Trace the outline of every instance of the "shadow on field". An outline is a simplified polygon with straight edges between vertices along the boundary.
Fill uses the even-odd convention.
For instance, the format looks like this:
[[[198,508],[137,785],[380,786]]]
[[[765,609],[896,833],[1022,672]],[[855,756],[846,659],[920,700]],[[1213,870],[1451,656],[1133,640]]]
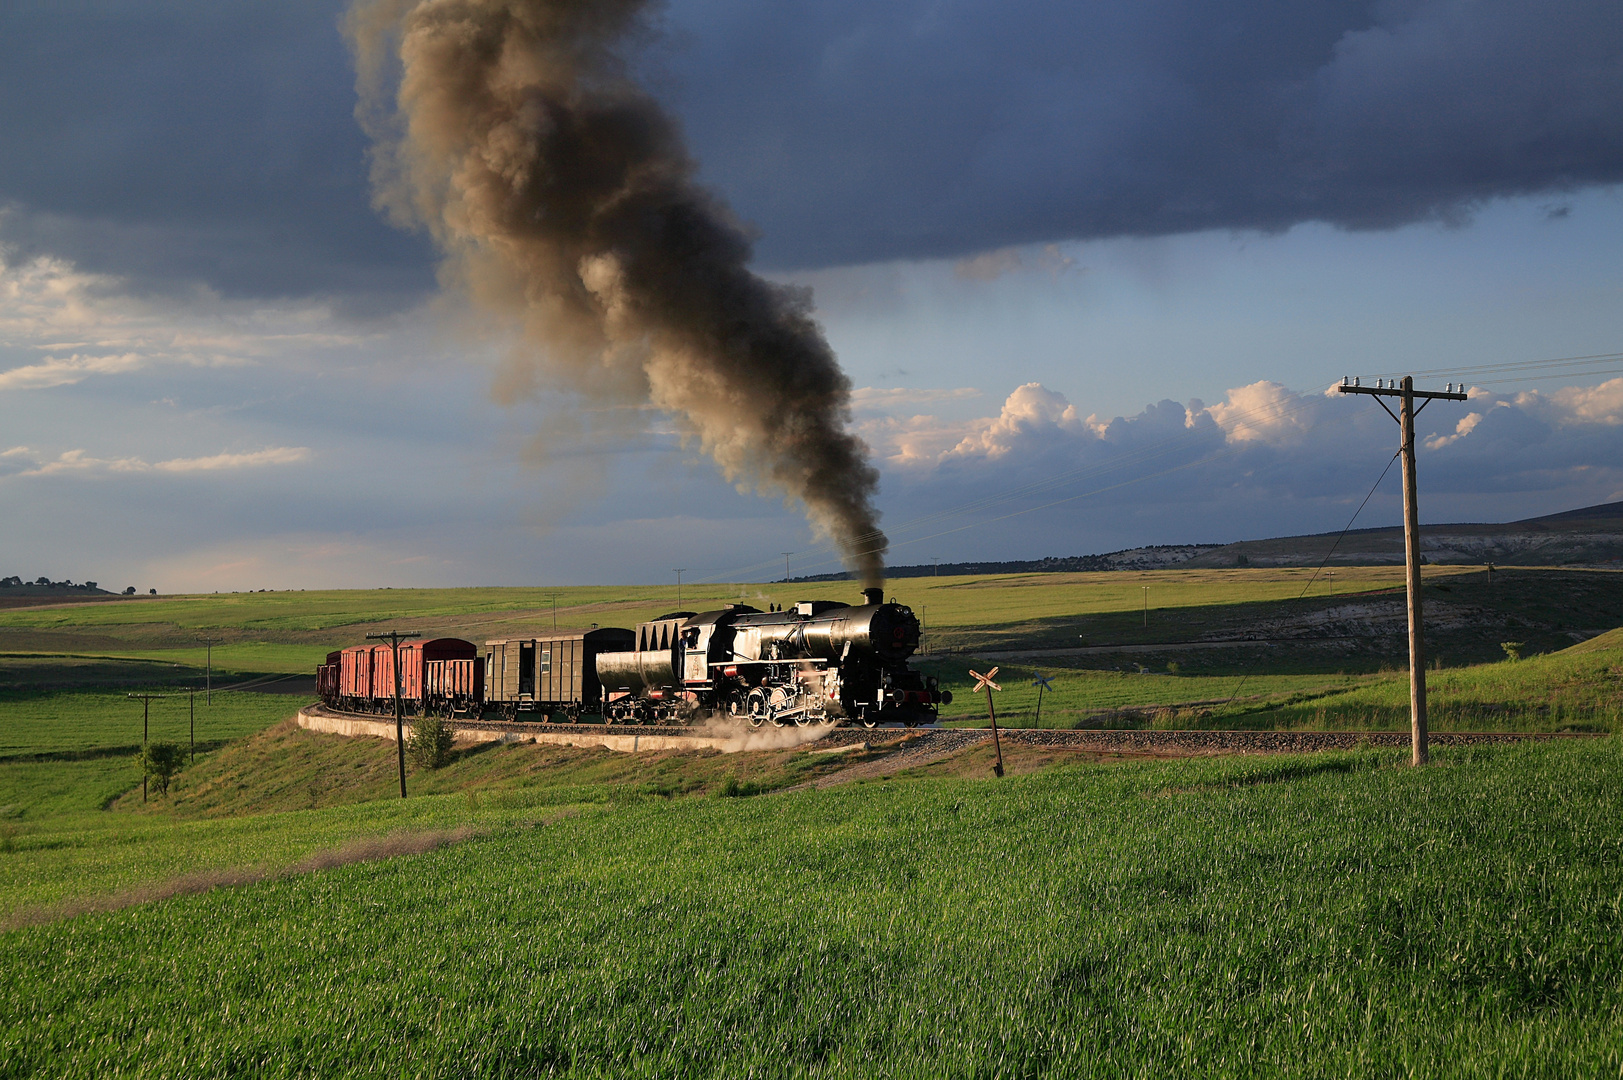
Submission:
[[[1365,771],[1375,766],[1376,762],[1367,758],[1339,758],[1330,760],[1272,762],[1261,768],[1208,783],[1161,789],[1144,793],[1152,798],[1183,794],[1193,794],[1230,789],[1245,788],[1304,779],[1320,775],[1347,774]]]

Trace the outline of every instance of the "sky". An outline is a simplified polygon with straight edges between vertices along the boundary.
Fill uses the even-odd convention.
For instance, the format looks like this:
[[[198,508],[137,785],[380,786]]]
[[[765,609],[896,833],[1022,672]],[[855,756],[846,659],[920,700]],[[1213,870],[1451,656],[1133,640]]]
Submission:
[[[810,292],[815,314],[853,386],[850,424],[871,450],[892,563],[1030,558],[1341,529],[1386,469],[1357,526],[1399,522],[1395,424],[1371,402],[1325,393],[1342,375],[1467,382],[1470,401],[1433,403],[1419,419],[1422,519],[1503,521],[1623,498],[1623,23],[1613,2],[1437,0],[1310,4],[1189,0],[996,4],[929,0],[778,4],[676,0],[622,51],[628,72],[679,120],[701,181],[751,232],[757,273]],[[838,557],[779,492],[735,488],[671,416],[510,383],[518,341],[461,295],[429,236],[393,225],[374,203],[342,3],[17,2],[0,14],[0,574],[181,590],[638,582],[766,580],[838,568]],[[1602,360],[1527,368],[1528,361],[1596,356]]]

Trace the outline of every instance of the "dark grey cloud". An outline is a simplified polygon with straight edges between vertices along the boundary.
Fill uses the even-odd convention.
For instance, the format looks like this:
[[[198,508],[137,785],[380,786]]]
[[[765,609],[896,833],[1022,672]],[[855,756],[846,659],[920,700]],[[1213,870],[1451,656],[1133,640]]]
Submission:
[[[651,87],[681,115],[706,178],[759,233],[758,258],[770,268],[811,267],[904,257],[951,257],[1017,243],[1222,228],[1274,230],[1312,219],[1358,229],[1464,216],[1483,199],[1623,182],[1623,24],[1615,0],[1328,0],[1110,0],[963,0],[829,0],[814,4],[675,0],[666,19],[667,35],[643,56]],[[431,286],[431,253],[423,239],[390,229],[369,206],[363,139],[353,120],[353,74],[338,31],[339,0],[286,0],[273,4],[114,0],[73,3],[16,0],[0,9],[0,201],[13,208],[0,230],[10,243],[71,256],[88,268],[129,273],[148,285],[196,278],[238,295],[413,294]]]
[[[1623,21],[1613,0],[1394,0],[1320,3],[1151,0],[1112,2],[827,3],[793,10],[720,0],[674,11],[693,49],[672,59],[698,155],[744,216],[763,225],[761,255],[770,262],[800,267],[912,256],[952,256],[1015,243],[1226,228],[1274,230],[1312,219],[1360,229],[1462,215],[1481,199],[1623,181]]]
[[[168,2],[22,3],[0,7],[0,206],[9,206],[0,237],[23,252],[67,255],[86,269],[128,274],[147,287],[200,279],[231,296],[396,293],[432,286],[427,243],[390,228],[371,210],[364,137],[353,122],[353,74],[337,27],[343,5],[337,0],[280,0],[272,4]]]

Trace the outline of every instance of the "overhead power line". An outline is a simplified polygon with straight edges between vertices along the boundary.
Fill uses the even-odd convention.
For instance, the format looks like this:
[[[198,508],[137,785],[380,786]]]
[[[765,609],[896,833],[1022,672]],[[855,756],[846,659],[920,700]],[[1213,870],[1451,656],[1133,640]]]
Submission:
[[[1479,379],[1486,382],[1523,381],[1553,378],[1580,377],[1623,372],[1623,352],[1614,352],[1542,359],[1444,367],[1411,372],[1415,377],[1436,378],[1458,377]],[[1376,377],[1400,378],[1405,372],[1379,372]]]

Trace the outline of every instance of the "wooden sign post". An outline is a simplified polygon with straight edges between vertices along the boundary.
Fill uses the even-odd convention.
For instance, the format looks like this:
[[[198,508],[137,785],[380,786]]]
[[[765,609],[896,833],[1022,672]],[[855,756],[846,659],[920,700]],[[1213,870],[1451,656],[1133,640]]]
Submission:
[[[1042,697],[1044,690],[1052,690],[1050,678],[1034,671],[1035,680],[1032,684],[1037,690],[1037,700],[1034,726],[1041,729],[1040,714]]]
[[[977,681],[974,690],[985,690],[987,696],[989,716],[996,754],[996,759],[993,769],[995,775],[1001,778],[1004,774],[1004,768],[992,694],[993,690],[1001,690],[1001,686],[992,680],[1000,668],[993,666],[985,676],[970,669],[969,674]]]

